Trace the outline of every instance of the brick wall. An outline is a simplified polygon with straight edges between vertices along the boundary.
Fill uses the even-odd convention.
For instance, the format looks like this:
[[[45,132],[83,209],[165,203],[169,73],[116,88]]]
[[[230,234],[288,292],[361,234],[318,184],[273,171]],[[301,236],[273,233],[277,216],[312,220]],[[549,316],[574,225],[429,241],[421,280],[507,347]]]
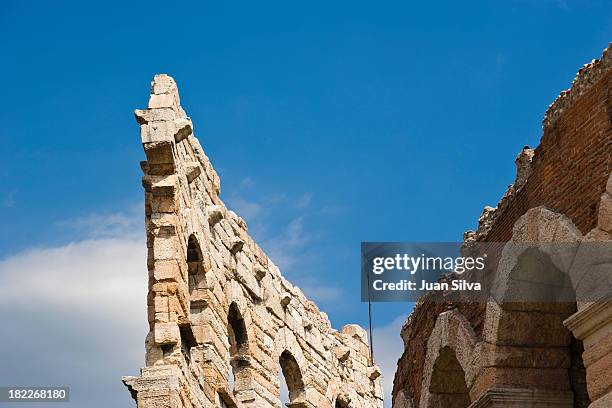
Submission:
[[[496,216],[496,220],[486,237],[487,242],[505,242],[510,238],[515,221],[529,209],[537,206],[544,205],[557,212],[567,215],[584,234],[595,227],[597,208],[601,196],[605,189],[607,179],[612,170],[612,129],[611,125],[612,105],[610,94],[612,87],[612,70],[602,78],[562,113],[558,117],[555,122],[545,127],[540,145],[536,148],[532,163],[532,174],[507,208]]]

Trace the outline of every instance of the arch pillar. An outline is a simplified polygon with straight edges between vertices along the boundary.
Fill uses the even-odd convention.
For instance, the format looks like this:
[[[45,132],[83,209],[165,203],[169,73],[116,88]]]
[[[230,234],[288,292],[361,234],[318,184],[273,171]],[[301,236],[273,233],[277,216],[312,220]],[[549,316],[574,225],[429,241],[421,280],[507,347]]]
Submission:
[[[543,207],[536,207],[527,211],[514,225],[512,239],[503,249],[497,271],[492,293],[494,301],[487,304],[483,334],[483,367],[471,391],[475,400],[469,408],[502,407],[547,407],[574,408],[574,390],[580,391],[579,379],[584,377],[584,368],[581,363],[579,347],[563,324],[564,319],[576,310],[575,289],[580,276],[572,272],[572,268],[582,240],[582,235],[568,217]],[[531,298],[524,296],[533,293]]]
[[[469,323],[461,313],[455,309],[439,314],[434,328],[428,340],[427,351],[423,373],[423,381],[419,406],[423,408],[449,407],[467,408],[470,402],[469,391],[469,385],[472,381],[474,373],[470,368],[475,366],[473,362],[476,341],[476,337]]]
[[[597,227],[587,234],[577,254],[574,269],[583,276],[578,285],[580,300],[590,300],[578,302],[578,311],[564,321],[565,326],[573,332],[574,336],[583,342],[584,348],[583,359],[586,370],[587,387],[591,403],[588,408],[602,408],[612,406],[612,302],[610,291],[612,284],[612,251],[607,250],[612,244],[612,173],[607,182],[606,190],[601,197],[598,214]],[[602,251],[597,250],[593,253],[592,243],[601,243],[608,246]],[[582,291],[594,291],[594,297]]]

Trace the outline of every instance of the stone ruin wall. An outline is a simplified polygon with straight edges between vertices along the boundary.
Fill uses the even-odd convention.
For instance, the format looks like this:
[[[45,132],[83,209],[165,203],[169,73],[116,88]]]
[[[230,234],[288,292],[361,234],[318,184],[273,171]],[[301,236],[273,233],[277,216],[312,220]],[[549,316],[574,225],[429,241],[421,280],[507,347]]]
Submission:
[[[392,393],[395,408],[456,407],[521,407],[525,406],[562,407],[612,407],[612,318],[609,303],[578,306],[578,312],[570,316],[576,309],[555,314],[541,314],[539,310],[516,312],[482,303],[432,302],[426,297],[419,301],[402,329],[404,352],[399,360]],[[580,69],[570,89],[561,93],[544,115],[541,143],[536,149],[524,148],[516,158],[517,176],[496,207],[485,207],[475,231],[468,231],[464,236],[465,242],[480,241],[489,242],[571,240],[579,247],[579,242],[612,240],[612,49],[610,45],[601,57]],[[457,383],[442,393],[433,372],[437,366],[448,377],[453,377],[467,389],[467,397],[457,392]],[[612,288],[612,256],[597,261],[604,270],[600,285]],[[434,401],[445,394],[455,402]],[[511,321],[505,334],[501,327]],[[540,335],[547,330],[555,335]],[[446,356],[452,350],[452,359]]]
[[[149,332],[146,338],[146,364],[139,377],[123,377],[139,408],[220,407],[280,407],[279,363],[287,382],[291,407],[350,407],[359,408],[382,407],[380,369],[371,363],[366,331],[357,325],[346,325],[339,331],[332,329],[328,317],[296,287],[283,278],[279,270],[248,234],[245,221],[226,207],[220,198],[220,180],[193,132],[193,124],[181,107],[177,87],[173,78],[162,74],[154,77],[147,109],[135,111],[147,160],[142,162],[148,254],[148,295],[147,300]]]

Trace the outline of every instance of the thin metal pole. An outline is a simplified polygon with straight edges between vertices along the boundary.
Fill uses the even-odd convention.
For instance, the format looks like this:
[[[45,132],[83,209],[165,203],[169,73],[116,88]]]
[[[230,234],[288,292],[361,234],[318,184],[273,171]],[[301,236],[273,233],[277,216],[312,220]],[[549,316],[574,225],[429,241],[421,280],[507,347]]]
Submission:
[[[368,272],[366,271],[367,276],[368,288],[368,308],[369,328],[369,332],[370,354],[370,365],[373,366],[374,364],[374,359],[373,355],[374,351],[373,347],[372,314],[371,296],[370,289],[370,277]]]

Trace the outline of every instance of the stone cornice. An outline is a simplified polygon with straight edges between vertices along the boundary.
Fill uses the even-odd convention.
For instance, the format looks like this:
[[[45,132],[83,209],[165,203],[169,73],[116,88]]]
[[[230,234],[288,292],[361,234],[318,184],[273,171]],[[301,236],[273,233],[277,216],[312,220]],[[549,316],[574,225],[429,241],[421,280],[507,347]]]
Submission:
[[[564,321],[564,325],[580,340],[584,340],[606,325],[612,322],[612,302],[608,301],[602,301],[594,302],[585,307],[572,315]]]
[[[471,408],[520,408],[528,406],[540,406],[564,408],[569,408],[573,407],[573,393],[565,391],[554,391],[546,390],[524,389],[498,388],[491,388],[468,407]]]

